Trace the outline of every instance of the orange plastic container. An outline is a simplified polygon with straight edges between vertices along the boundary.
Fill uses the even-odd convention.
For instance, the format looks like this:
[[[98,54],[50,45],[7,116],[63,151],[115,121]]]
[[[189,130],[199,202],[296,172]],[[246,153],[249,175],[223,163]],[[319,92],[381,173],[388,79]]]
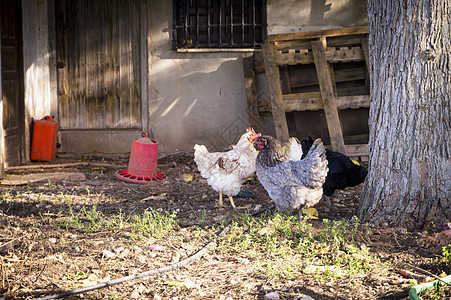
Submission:
[[[33,127],[33,131],[31,151],[31,160],[36,161],[51,161],[55,159],[57,138],[58,124],[51,116],[46,116],[39,120],[35,121]]]

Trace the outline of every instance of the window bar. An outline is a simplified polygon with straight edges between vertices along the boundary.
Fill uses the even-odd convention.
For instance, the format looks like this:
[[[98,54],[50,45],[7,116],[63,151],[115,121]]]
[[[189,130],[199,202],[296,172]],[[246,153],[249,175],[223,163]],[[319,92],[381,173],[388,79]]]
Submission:
[[[211,30],[210,25],[211,27],[210,12],[210,0],[207,0],[207,46],[210,47],[211,47]]]
[[[179,8],[177,6],[177,1],[175,0],[173,0],[173,7],[176,9],[173,9],[173,24],[174,29],[173,40],[173,48],[175,49],[178,45],[178,32],[177,34],[178,28],[178,24],[177,13],[179,10]]]
[[[199,23],[200,19],[199,14],[199,9],[198,0],[196,0],[196,43],[194,44],[198,45],[200,44],[199,35]]]
[[[219,27],[218,25],[219,33],[219,46],[223,45],[222,44],[222,33],[223,21],[223,17],[222,15],[225,9],[225,5],[224,1],[220,1],[219,12]]]
[[[188,44],[188,26],[189,8],[189,0],[185,0],[185,22],[184,26],[185,32],[185,38],[184,36],[185,41],[183,42],[182,40],[182,45],[183,43],[186,47]]]
[[[256,44],[256,20],[255,22],[256,15],[255,0],[253,0],[252,3],[252,19],[253,17],[252,23],[253,27],[252,25],[253,33],[252,31],[253,39],[253,46],[257,45]]]
[[[230,3],[230,45],[232,46],[234,45],[233,32],[234,27],[233,12],[233,0],[231,0]]]
[[[245,7],[244,0],[242,0],[241,3],[241,9],[242,13],[241,18],[241,22],[242,38],[241,43],[244,44],[245,42]]]
[[[263,44],[264,42],[264,37],[266,37],[267,33],[267,23],[266,18],[267,14],[266,5],[266,0],[262,0],[262,8],[263,18],[261,22],[262,23],[261,26],[262,35],[261,38]]]

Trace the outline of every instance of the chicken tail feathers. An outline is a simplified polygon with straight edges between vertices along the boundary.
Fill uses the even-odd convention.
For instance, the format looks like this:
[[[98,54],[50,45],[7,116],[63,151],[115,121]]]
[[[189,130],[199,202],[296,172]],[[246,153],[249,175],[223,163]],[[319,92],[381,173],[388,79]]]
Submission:
[[[212,162],[210,157],[209,156],[210,153],[204,145],[200,145],[196,144],[194,147],[194,160],[197,165],[202,177],[206,178],[208,177],[208,173],[212,166]]]
[[[316,139],[312,144],[306,155],[304,159],[296,162],[303,166],[295,169],[300,171],[299,176],[303,177],[303,181],[309,186],[315,188],[320,187],[324,184],[327,174],[328,170],[327,166],[328,162],[326,158],[326,152],[325,148],[321,139]]]

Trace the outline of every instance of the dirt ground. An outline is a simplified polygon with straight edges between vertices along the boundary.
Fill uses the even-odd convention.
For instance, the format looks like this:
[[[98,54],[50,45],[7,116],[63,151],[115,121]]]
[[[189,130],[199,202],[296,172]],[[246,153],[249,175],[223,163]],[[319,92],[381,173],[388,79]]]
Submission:
[[[200,176],[190,153],[177,153],[159,158],[158,171],[166,175],[167,179],[146,184],[129,183],[114,177],[117,170],[127,168],[128,156],[105,157],[99,154],[86,157],[59,157],[50,164],[85,162],[89,164],[62,168],[43,168],[8,171],[8,175],[21,175],[56,172],[82,172],[87,178],[81,181],[44,182],[25,185],[1,185],[0,220],[0,299],[31,299],[70,290],[94,282],[110,280],[166,266],[190,256],[209,242],[215,236],[192,229],[220,224],[235,213],[231,208],[228,199],[224,198],[225,208],[219,208],[216,203],[217,195]],[[336,279],[325,283],[307,275],[288,280],[275,281],[263,275],[256,275],[249,260],[238,256],[229,256],[210,250],[197,260],[181,268],[168,272],[68,297],[74,299],[264,299],[265,295],[274,292],[282,299],[347,299],[407,299],[408,277],[401,275],[396,269],[397,263],[407,263],[426,270],[434,274],[451,273],[450,265],[440,261],[441,247],[445,242],[435,239],[435,232],[411,232],[401,228],[372,228],[370,223],[371,233],[367,244],[371,256],[389,272],[382,276],[373,272],[351,278]],[[91,208],[94,204],[105,218],[121,213],[125,216],[135,213],[141,213],[150,207],[160,212],[176,212],[179,231],[184,240],[167,240],[163,239],[135,240],[131,231],[99,229],[92,233],[80,232],[72,228],[49,226],[53,222],[66,217],[70,208],[75,213],[86,207]],[[337,210],[329,210],[322,202],[316,206],[320,219],[311,221],[314,228],[320,225],[323,219],[336,220],[350,220],[357,214],[361,186],[337,192],[333,197]],[[256,198],[234,198],[239,211],[243,213],[273,206],[270,199],[258,180],[250,180],[242,188],[253,191]],[[197,239],[197,247],[183,246],[185,240]],[[149,245],[162,246],[149,255]],[[193,180],[185,180],[184,174],[193,174]],[[171,285],[170,281],[179,282]]]

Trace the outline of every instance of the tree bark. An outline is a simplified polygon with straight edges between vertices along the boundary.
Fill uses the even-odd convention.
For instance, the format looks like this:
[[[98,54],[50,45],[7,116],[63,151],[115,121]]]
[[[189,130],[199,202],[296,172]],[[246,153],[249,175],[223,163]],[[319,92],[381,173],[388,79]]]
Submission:
[[[450,126],[451,106],[450,102],[451,86],[451,31],[451,3],[447,0],[368,0],[369,26],[369,40],[371,75],[370,138],[368,147],[371,152],[368,175],[362,193],[359,214],[362,221],[383,225],[397,226],[401,225],[412,228],[436,227],[451,220],[451,145]]]

